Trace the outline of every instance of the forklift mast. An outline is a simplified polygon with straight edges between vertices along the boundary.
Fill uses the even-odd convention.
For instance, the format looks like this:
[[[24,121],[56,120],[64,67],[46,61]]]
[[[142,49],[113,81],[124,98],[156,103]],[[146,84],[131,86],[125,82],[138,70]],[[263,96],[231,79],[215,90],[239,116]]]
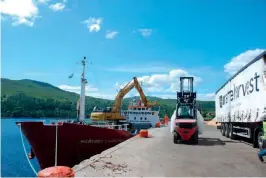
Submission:
[[[193,77],[180,77],[180,92],[177,92],[177,103],[186,104],[196,104],[196,92],[193,92]]]
[[[193,108],[193,118],[196,119],[197,106],[196,105],[196,92],[193,92],[193,77],[180,77],[180,90],[181,91],[177,92],[177,102],[176,111],[177,109],[177,112],[180,107],[189,106],[189,108]]]

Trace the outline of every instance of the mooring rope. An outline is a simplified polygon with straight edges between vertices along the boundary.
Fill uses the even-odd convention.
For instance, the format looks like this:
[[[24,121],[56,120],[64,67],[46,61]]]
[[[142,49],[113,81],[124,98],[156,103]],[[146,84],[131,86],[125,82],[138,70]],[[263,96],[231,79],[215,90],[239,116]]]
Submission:
[[[22,134],[21,125],[22,124],[18,124],[20,127],[20,132],[22,144],[25,154],[26,158],[27,158],[28,162],[36,176],[38,176],[37,172],[36,171],[32,165],[28,157],[25,147]]]
[[[56,123],[56,137],[55,150],[55,166],[57,166],[57,154],[58,140],[58,123]]]

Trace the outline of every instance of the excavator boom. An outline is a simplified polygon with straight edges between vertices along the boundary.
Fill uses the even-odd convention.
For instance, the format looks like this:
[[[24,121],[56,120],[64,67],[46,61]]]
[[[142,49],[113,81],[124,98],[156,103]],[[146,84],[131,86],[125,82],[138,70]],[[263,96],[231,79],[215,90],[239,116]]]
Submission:
[[[148,103],[148,102],[146,97],[138,81],[136,77],[134,77],[135,88],[136,88],[140,95],[142,102],[143,103],[146,108]]]
[[[131,81],[132,82],[130,82],[122,89],[120,91],[117,95],[115,101],[114,108],[113,106],[112,112],[118,112],[118,110],[121,106],[121,102],[124,96],[133,88],[134,88],[135,84],[135,83]]]
[[[111,111],[109,112],[92,112],[91,115],[91,119],[94,120],[105,120],[103,119],[111,120],[122,120],[125,118],[120,114],[119,109],[120,109],[123,97],[133,88],[135,87],[139,93],[143,104],[144,104],[145,107],[149,107],[153,105],[158,105],[158,103],[157,102],[149,103],[138,81],[136,77],[135,78],[134,76],[133,81],[129,82],[124,88],[119,91],[116,97],[114,105]]]

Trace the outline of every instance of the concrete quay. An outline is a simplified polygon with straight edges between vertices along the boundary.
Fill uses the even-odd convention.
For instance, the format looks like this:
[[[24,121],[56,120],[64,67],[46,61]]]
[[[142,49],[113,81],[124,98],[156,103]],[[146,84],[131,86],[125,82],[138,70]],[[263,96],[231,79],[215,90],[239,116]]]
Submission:
[[[82,162],[74,167],[77,177],[111,177],[109,176],[118,177],[176,177],[206,177],[217,177],[221,176],[226,177],[266,177],[266,164],[260,162],[257,156],[258,149],[255,149],[250,145],[245,142],[237,140],[231,140],[222,136],[216,127],[205,125],[204,133],[199,135],[199,145],[175,144],[173,142],[173,138],[169,127],[153,128],[149,130],[150,138],[141,138],[137,136],[130,139],[89,159]]]

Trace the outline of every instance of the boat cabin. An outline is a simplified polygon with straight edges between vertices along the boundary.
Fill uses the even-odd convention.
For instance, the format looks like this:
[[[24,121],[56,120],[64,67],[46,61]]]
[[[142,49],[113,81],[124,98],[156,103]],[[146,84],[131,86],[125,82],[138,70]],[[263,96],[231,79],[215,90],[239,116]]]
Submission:
[[[145,127],[149,126],[154,127],[155,127],[156,123],[160,121],[159,118],[159,110],[153,110],[152,107],[145,107],[140,101],[137,105],[133,103],[134,104],[130,103],[129,107],[128,105],[128,110],[125,110],[121,111],[121,115],[123,115],[127,121],[133,124]]]

